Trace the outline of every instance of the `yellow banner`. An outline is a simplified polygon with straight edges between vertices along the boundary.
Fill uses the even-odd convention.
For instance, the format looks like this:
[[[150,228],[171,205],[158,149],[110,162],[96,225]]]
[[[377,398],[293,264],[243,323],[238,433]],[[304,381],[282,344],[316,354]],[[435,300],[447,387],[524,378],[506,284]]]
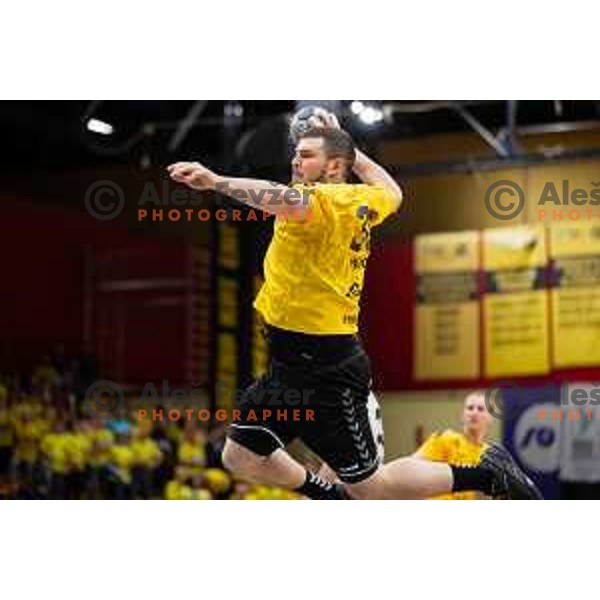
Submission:
[[[485,364],[485,376],[491,378],[503,376],[544,374],[550,370],[549,349],[548,301],[545,278],[547,255],[545,229],[541,226],[484,230],[483,235],[483,264],[486,278],[485,293],[483,301]]]
[[[581,366],[595,366],[600,364],[600,225],[582,222],[580,223],[562,223],[550,230],[550,253],[552,260],[552,312],[553,334],[553,364],[558,368]]]
[[[217,324],[216,371],[215,375],[216,389],[215,405],[219,408],[230,409],[234,406],[233,398],[239,379],[238,365],[240,351],[238,337],[239,290],[240,264],[240,238],[239,229],[226,223],[220,223],[218,234],[217,289]]]
[[[478,378],[480,371],[479,332],[480,313],[478,297],[479,235],[476,231],[459,233],[422,235],[417,237],[415,243],[415,268],[417,275],[417,304],[415,312],[415,378],[427,380]]]

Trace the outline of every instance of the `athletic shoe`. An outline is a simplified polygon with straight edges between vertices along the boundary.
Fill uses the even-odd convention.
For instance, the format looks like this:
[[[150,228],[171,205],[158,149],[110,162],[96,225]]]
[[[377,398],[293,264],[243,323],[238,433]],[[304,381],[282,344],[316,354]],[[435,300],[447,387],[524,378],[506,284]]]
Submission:
[[[506,497],[511,500],[543,500],[543,496],[535,485],[527,475],[521,470],[507,450],[499,444],[491,443],[489,448],[483,454],[479,466],[489,469],[494,476],[490,495],[494,497]]]

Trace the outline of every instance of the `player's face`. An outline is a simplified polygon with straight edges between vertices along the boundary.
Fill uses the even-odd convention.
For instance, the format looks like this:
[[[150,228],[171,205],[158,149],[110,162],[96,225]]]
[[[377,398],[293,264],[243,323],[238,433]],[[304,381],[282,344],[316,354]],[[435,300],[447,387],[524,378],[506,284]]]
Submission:
[[[472,394],[466,398],[463,410],[463,422],[466,430],[474,434],[484,436],[487,434],[492,424],[492,416],[487,409],[484,394]]]
[[[292,160],[292,178],[294,182],[311,183],[325,180],[326,169],[328,161],[323,149],[323,140],[319,138],[306,138],[299,141],[296,147],[295,154]]]

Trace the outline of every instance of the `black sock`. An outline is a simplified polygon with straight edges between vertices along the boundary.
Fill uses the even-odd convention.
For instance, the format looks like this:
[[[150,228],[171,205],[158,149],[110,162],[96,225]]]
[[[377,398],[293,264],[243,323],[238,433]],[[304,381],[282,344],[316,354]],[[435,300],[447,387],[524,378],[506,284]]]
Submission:
[[[316,474],[307,470],[304,483],[299,487],[293,490],[313,500],[338,500],[349,499],[344,491],[342,486],[325,481]]]
[[[491,491],[493,478],[492,472],[487,469],[479,466],[469,467],[451,466],[453,477],[453,492],[470,491],[479,491],[489,495]]]

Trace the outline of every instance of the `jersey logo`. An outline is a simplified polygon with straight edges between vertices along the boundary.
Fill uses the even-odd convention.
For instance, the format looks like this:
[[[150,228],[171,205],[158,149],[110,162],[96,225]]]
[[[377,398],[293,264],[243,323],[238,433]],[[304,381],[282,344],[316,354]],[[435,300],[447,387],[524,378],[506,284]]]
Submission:
[[[375,221],[378,215],[376,211],[369,209],[368,205],[362,205],[357,208],[355,215],[362,223],[360,232],[355,236],[353,238],[350,245],[350,249],[355,252],[360,252],[364,247],[368,252],[370,249],[369,241],[370,237],[371,222]]]

